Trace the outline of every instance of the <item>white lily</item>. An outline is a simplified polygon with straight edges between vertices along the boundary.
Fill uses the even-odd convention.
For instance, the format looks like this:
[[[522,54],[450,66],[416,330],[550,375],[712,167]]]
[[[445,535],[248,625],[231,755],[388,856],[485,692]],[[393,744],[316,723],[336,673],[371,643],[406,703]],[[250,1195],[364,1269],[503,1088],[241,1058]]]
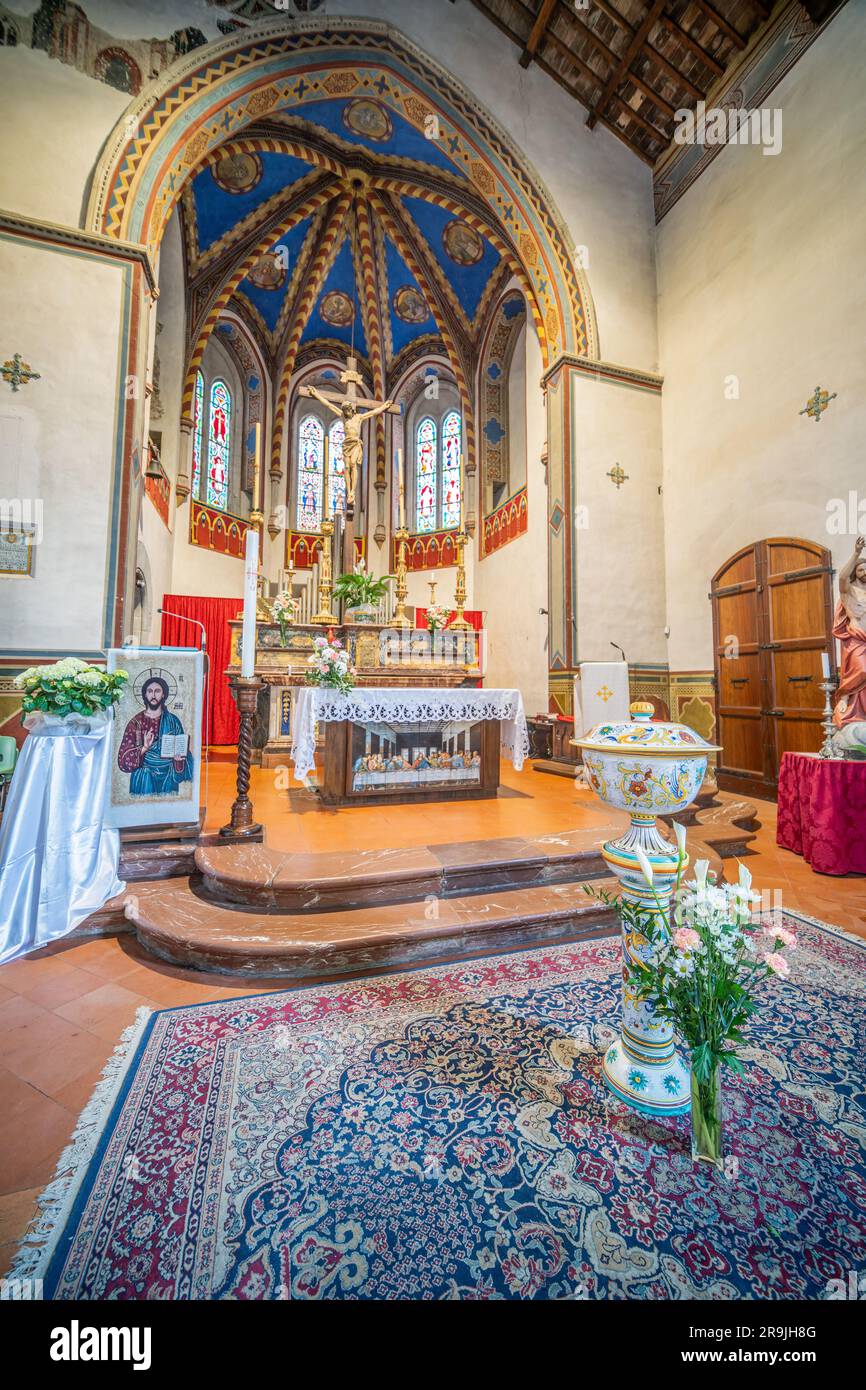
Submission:
[[[635,850],[642,872],[647,883],[652,887],[654,872],[653,867],[645,851],[640,845],[636,845]]]
[[[686,828],[684,824],[674,820],[673,827],[675,834],[679,858],[682,862],[686,855]]]
[[[739,886],[745,893],[749,893],[751,889],[752,879],[751,871],[741,862],[739,864]]]
[[[709,867],[709,860],[702,859],[697,861],[694,866],[694,873],[695,883],[699,894],[705,892]]]

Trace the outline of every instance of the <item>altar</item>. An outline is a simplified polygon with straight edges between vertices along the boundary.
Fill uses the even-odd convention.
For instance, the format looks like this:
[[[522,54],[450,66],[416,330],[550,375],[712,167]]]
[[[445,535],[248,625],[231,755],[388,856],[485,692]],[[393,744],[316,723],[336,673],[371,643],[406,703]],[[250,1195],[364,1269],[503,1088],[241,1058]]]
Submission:
[[[324,740],[318,788],[324,805],[351,805],[393,802],[491,798],[498,794],[500,753],[507,755],[519,771],[530,748],[522,696],[519,690],[477,689],[363,687],[344,695],[329,688],[308,686],[296,692],[291,753],[295,778],[306,783],[316,768],[317,729],[324,725]]]

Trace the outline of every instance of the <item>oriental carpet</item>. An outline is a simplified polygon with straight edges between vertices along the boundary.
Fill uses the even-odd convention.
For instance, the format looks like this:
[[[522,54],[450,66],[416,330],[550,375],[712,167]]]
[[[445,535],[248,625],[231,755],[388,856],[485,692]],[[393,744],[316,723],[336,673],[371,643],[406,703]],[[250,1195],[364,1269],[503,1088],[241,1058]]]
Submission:
[[[726,1075],[728,1176],[691,1164],[688,1116],[659,1121],[634,1114],[605,1090],[600,1057],[617,1032],[620,982],[620,942],[609,938],[352,981],[166,1010],[142,1016],[114,1057],[44,1198],[41,1219],[21,1248],[13,1274],[44,1278],[44,1296],[57,1299],[530,1299],[825,1298],[866,1260],[866,1126],[863,1065],[866,944],[824,925],[785,914],[800,939],[790,980],[767,982],[743,1052],[745,1076]]]

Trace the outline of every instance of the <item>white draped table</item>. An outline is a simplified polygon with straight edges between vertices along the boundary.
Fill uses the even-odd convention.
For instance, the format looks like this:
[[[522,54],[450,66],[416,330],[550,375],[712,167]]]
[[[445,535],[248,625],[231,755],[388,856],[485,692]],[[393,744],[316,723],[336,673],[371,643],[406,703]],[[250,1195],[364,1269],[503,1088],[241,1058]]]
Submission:
[[[0,832],[0,964],[64,936],[125,887],[118,877],[119,832],[103,824],[111,751],[111,714],[77,718],[34,713],[24,719],[30,731],[22,748],[8,796]]]
[[[400,724],[434,721],[499,720],[501,729],[501,748],[517,771],[521,770],[530,748],[522,694],[518,689],[499,689],[392,687],[356,687],[347,696],[326,687],[304,686],[294,694],[292,755],[296,780],[306,780],[315,768],[316,726],[319,722],[342,721]]]

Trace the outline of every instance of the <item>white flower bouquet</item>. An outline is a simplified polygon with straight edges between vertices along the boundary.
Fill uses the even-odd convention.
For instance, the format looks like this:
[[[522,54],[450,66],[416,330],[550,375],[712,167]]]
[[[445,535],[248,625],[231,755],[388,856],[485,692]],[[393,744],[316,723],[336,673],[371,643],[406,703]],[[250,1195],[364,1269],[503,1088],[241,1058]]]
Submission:
[[[338,639],[331,641],[324,637],[316,637],[314,644],[314,650],[308,659],[309,669],[306,676],[307,683],[336,689],[343,693],[347,693],[353,688],[356,669],[351,665],[349,653]]]
[[[120,670],[110,673],[77,658],[67,657],[54,664],[28,667],[15,678],[15,685],[23,691],[22,708],[25,714],[40,712],[61,717],[74,715],[88,717],[109,709],[119,698],[122,690],[128,679],[128,672]]]

